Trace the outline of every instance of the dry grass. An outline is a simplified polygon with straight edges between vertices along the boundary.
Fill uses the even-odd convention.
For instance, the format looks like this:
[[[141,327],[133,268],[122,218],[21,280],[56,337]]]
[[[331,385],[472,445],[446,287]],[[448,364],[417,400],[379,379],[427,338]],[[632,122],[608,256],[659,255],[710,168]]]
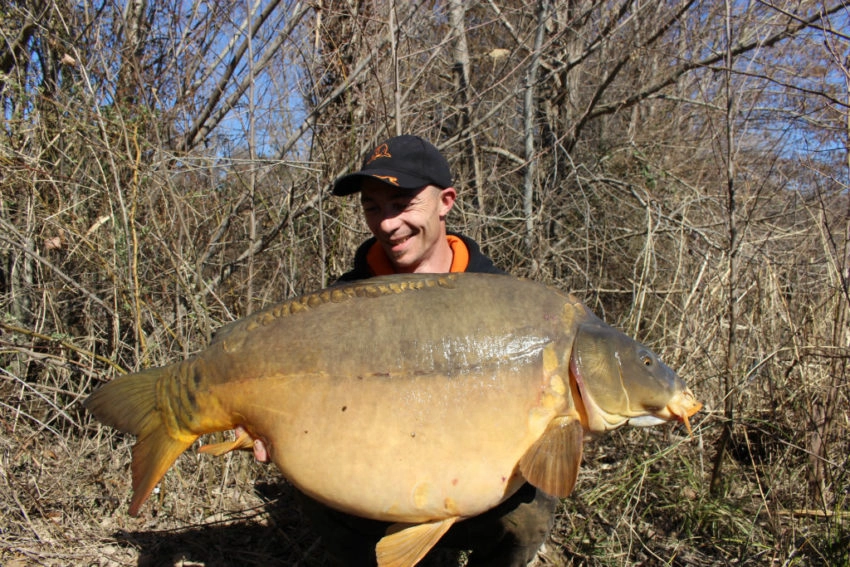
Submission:
[[[139,518],[127,516],[130,485],[128,456],[131,442],[102,430],[91,436],[76,436],[62,442],[55,435],[18,423],[4,439],[2,469],[4,487],[2,505],[5,526],[0,534],[0,563],[4,565],[323,565],[320,546],[299,513],[291,489],[268,467],[256,464],[246,453],[216,460],[187,454],[166,477]],[[11,441],[23,438],[29,442],[22,445]]]
[[[97,385],[128,371],[175,361],[203,349],[217,329],[270,303],[321,287],[345,271],[365,231],[356,200],[329,198],[327,185],[398,124],[445,145],[461,194],[448,224],[479,239],[486,253],[506,270],[575,291],[597,313],[661,353],[706,404],[689,439],[680,428],[624,429],[590,444],[575,495],[567,499],[539,564],[607,566],[850,566],[850,204],[848,190],[846,84],[846,35],[817,26],[787,39],[784,28],[823,10],[820,4],[729,3],[753,20],[735,21],[733,38],[712,3],[694,3],[681,26],[655,23],[674,3],[593,3],[592,15],[553,25],[534,109],[535,154],[525,155],[521,94],[530,64],[535,22],[524,3],[493,17],[486,1],[470,12],[470,47],[484,55],[502,41],[517,47],[504,62],[476,56],[467,118],[459,112],[453,43],[430,10],[422,10],[399,31],[398,60],[372,56],[390,47],[380,3],[320,3],[329,12],[278,50],[273,41],[297,4],[283,2],[262,43],[282,56],[260,81],[247,80],[256,67],[242,60],[234,80],[269,92],[208,110],[225,118],[191,144],[180,145],[179,136],[206,106],[231,57],[219,57],[245,7],[220,2],[196,33],[173,33],[171,14],[161,10],[145,46],[117,42],[118,4],[105,3],[102,11],[47,1],[45,17],[14,1],[0,20],[4,41],[19,41],[21,56],[3,57],[4,134],[0,143],[0,565],[325,565],[326,556],[285,482],[245,453],[217,459],[186,452],[136,519],[128,517],[131,440],[94,423],[79,404]],[[732,63],[742,74],[725,73],[718,59],[678,76],[667,72],[750,36],[778,39]],[[208,82],[169,102],[169,93],[196,82],[182,70],[209,70]],[[657,83],[670,86],[623,107],[621,102]],[[553,15],[567,16],[573,4],[559,1]],[[174,53],[191,54],[202,46],[205,53],[184,63]],[[402,115],[393,114],[393,95],[404,100]],[[250,134],[254,119],[265,134]],[[633,43],[659,36],[660,44]],[[58,63],[73,54],[80,64]]]

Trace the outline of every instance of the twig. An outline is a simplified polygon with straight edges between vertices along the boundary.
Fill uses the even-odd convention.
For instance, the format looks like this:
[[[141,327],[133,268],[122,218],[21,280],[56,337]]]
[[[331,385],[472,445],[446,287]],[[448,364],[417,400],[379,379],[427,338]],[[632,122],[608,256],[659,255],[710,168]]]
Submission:
[[[777,511],[777,514],[781,516],[806,517],[812,517],[831,518],[850,519],[850,511],[821,510],[811,509],[796,509],[790,510],[782,509]]]
[[[27,248],[19,243],[0,235],[0,241],[5,242],[31,257],[58,275],[63,280],[74,288],[79,290],[83,294],[103,308],[110,316],[114,317],[115,313],[113,309],[105,304],[101,299],[88,290],[83,287],[72,278],[36,252]],[[11,225],[1,218],[0,221],[4,227],[17,233],[15,227]]]
[[[0,328],[7,330],[7,331],[58,344],[83,356],[92,358],[109,366],[123,374],[127,373],[127,370],[107,358],[77,346],[66,340],[53,337],[27,329],[13,325],[0,321]]]

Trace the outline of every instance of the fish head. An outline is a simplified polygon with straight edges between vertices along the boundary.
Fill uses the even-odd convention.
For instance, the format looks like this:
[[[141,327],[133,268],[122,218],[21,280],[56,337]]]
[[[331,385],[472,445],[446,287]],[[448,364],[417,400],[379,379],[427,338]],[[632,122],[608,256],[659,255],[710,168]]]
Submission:
[[[681,421],[691,433],[689,418],[703,407],[681,378],[647,347],[593,316],[578,326],[570,354],[571,386],[582,423],[586,430],[599,433],[617,428],[623,425],[649,426],[673,420]]]

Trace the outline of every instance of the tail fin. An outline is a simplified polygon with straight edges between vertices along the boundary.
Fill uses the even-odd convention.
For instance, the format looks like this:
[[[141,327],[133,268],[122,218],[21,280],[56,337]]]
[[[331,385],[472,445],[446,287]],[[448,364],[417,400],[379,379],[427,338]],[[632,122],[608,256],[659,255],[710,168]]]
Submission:
[[[170,411],[157,405],[157,382],[173,371],[172,367],[152,368],[136,374],[120,377],[98,389],[85,400],[84,405],[98,420],[123,432],[135,435],[138,439],[132,450],[133,496],[129,510],[130,516],[136,516],[141,506],[147,499],[159,481],[181,453],[191,446],[198,436],[188,432],[178,437],[173,436],[164,422],[163,411]]]

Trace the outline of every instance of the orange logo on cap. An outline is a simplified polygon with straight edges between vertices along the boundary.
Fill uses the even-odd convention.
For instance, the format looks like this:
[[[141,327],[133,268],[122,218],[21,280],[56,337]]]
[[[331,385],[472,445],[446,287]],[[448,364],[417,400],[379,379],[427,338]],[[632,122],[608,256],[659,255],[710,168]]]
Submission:
[[[392,176],[374,175],[372,176],[379,179],[380,179],[390,184],[397,186],[399,185],[397,177]]]
[[[391,158],[392,156],[386,143],[380,145],[376,148],[371,156],[367,162],[368,164],[376,159],[381,158]]]

